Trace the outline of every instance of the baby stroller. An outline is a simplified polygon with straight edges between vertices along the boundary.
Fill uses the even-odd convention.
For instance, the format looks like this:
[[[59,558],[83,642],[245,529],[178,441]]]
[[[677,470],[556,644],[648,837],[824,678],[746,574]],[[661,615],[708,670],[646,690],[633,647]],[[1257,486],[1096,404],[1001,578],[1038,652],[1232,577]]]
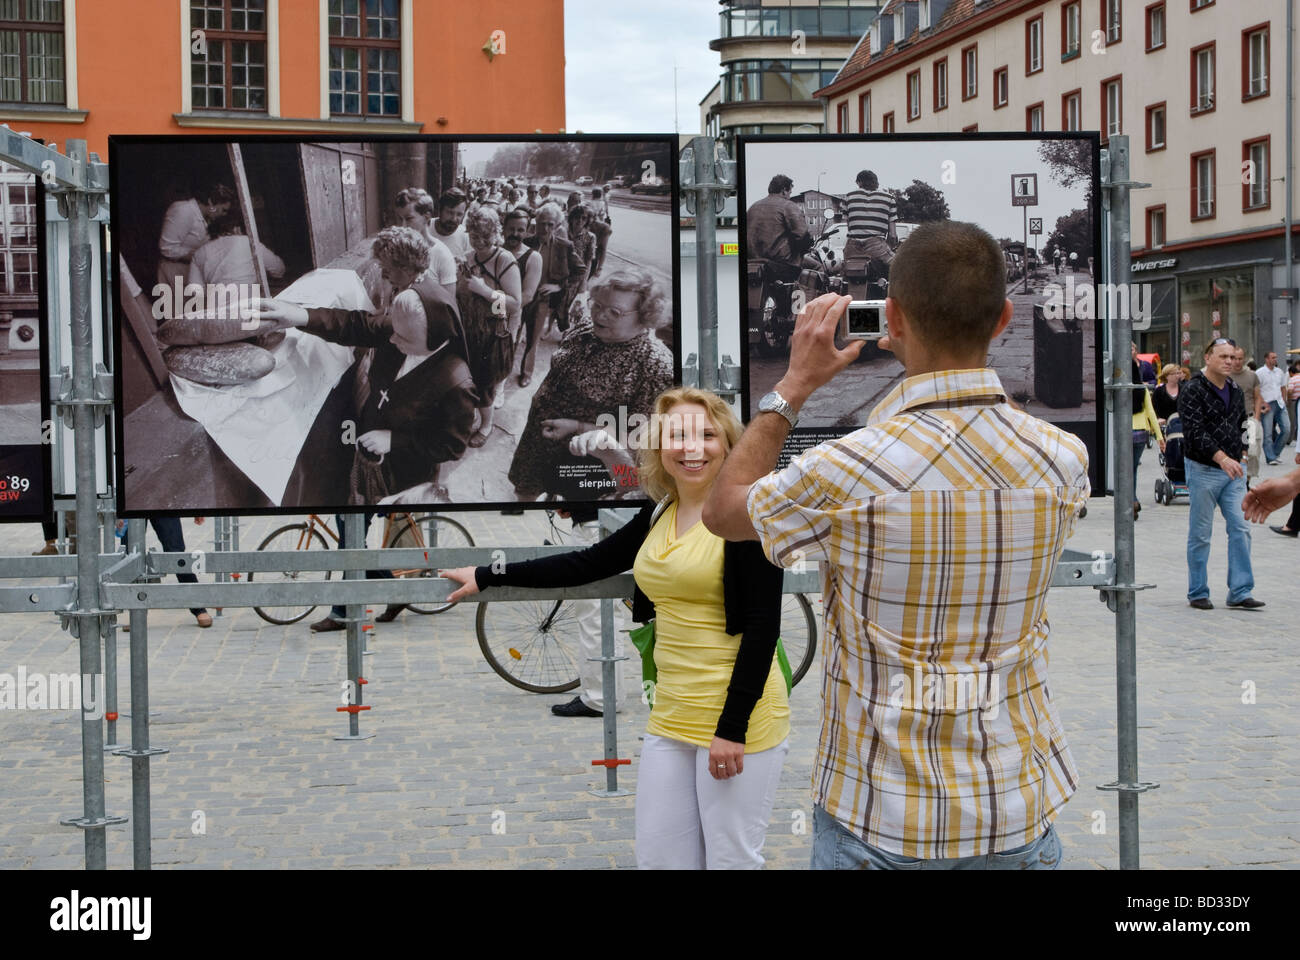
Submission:
[[[1183,439],[1180,416],[1175,413],[1167,421],[1165,437],[1166,444],[1165,449],[1159,458],[1164,470],[1164,475],[1155,481],[1155,498],[1158,503],[1172,504],[1177,496],[1188,496],[1183,449]]]

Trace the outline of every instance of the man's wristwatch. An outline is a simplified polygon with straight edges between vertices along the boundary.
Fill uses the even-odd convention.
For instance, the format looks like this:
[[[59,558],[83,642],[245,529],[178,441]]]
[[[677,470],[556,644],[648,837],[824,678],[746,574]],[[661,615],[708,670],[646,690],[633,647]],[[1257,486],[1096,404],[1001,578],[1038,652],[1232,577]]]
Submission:
[[[781,414],[788,422],[792,430],[798,422],[798,414],[790,404],[776,391],[770,391],[760,399],[758,406],[759,412],[772,412]]]

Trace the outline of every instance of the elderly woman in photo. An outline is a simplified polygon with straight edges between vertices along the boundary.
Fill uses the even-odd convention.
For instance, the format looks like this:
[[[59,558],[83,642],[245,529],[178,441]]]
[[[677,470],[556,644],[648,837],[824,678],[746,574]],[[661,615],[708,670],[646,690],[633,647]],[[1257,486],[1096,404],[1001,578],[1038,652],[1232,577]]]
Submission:
[[[616,459],[632,460],[619,444],[628,438],[602,435],[601,426],[626,422],[635,414],[649,416],[656,396],[671,385],[674,376],[672,354],[653,332],[671,321],[671,302],[666,292],[645,269],[630,267],[609,274],[590,291],[590,319],[570,329],[551,358],[550,370],[534,396],[529,415],[508,474],[520,500],[533,500],[545,492],[564,499],[592,499],[603,493],[618,492],[619,486],[603,469]]]
[[[522,301],[520,269],[515,257],[502,247],[501,221],[490,207],[484,207],[467,216],[465,222],[471,250],[458,283],[457,298],[469,346],[470,368],[480,400],[478,429],[469,442],[472,447],[483,447],[492,431],[494,402],[498,390],[513,366],[515,337],[519,331]]]

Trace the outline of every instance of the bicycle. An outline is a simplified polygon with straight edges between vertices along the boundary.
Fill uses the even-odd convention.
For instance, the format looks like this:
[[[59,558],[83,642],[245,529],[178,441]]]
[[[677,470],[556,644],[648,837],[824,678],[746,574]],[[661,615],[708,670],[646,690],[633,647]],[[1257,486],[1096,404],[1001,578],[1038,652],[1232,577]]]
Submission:
[[[386,515],[382,541],[385,547],[471,547],[475,545],[472,537],[464,526],[450,517],[434,514],[416,516],[402,512]],[[336,547],[341,540],[325,518],[310,513],[307,521],[280,527],[267,536],[258,547],[259,551],[292,551],[330,548],[327,535]],[[303,620],[316,609],[316,605],[304,606],[285,605],[252,608],[263,620],[276,625],[289,625]],[[313,571],[262,572],[263,579],[280,578],[277,582],[324,581],[331,579],[333,571]],[[412,603],[407,607],[418,614],[436,614],[450,609],[455,603]],[[407,578],[433,578],[437,572],[431,567],[392,570],[393,576]],[[258,574],[251,572],[246,575],[249,583],[253,582]]]
[[[570,599],[513,601],[493,604],[480,601],[476,617],[476,633],[481,652],[495,673],[514,686],[533,693],[561,693],[575,689],[580,684],[577,616]],[[786,594],[783,598],[780,635],[791,667],[793,685],[797,685],[811,667],[817,647],[817,624],[812,604],[804,594]],[[554,512],[547,511],[552,533],[559,540],[567,536],[556,527]],[[624,601],[630,611],[630,601]]]

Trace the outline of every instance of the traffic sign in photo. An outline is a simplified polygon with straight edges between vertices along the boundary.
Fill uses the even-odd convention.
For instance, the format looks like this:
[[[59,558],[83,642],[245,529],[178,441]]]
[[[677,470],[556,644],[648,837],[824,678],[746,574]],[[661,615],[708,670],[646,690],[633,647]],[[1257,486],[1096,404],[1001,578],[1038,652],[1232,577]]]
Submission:
[[[1030,235],[1041,235],[1043,231],[1043,218],[1030,218],[1028,229]]]
[[[1037,173],[1012,175],[1012,206],[1038,206],[1038,188]]]

